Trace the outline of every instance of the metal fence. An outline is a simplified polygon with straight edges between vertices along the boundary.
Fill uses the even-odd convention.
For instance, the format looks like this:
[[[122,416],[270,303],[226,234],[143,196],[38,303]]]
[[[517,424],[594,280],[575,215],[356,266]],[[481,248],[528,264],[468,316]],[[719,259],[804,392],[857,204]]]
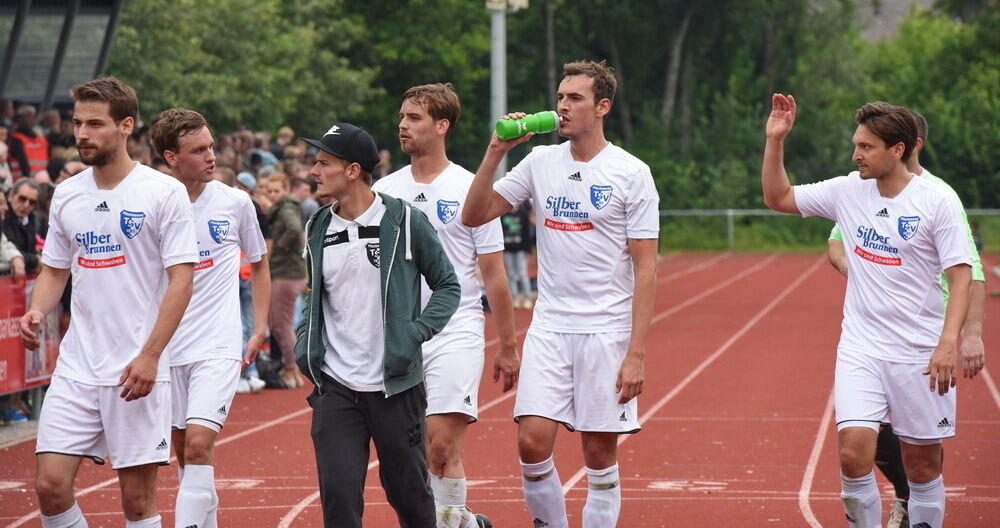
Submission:
[[[766,209],[701,209],[689,210],[668,209],[659,211],[660,217],[715,217],[722,216],[726,217],[727,247],[732,250],[735,244],[734,235],[735,228],[734,218],[738,216],[794,216],[786,213],[782,213]],[[1000,216],[1000,209],[966,209],[967,216]]]

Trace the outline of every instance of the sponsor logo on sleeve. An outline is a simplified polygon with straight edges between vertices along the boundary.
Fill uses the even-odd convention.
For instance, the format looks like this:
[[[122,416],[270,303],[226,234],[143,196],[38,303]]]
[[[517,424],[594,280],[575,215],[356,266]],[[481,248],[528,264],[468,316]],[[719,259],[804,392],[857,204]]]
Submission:
[[[227,236],[230,224],[228,220],[209,220],[208,223],[209,233],[212,239],[217,243],[221,244]]]
[[[120,213],[120,225],[122,233],[128,238],[131,239],[138,235],[143,226],[145,216],[145,212],[137,212],[122,210]]]
[[[456,217],[459,206],[459,202],[455,201],[441,200],[437,200],[437,213],[438,217],[443,224],[448,224]]]
[[[604,208],[610,201],[612,196],[613,190],[612,186],[600,185],[590,185],[590,199],[592,204],[599,210]]]
[[[911,239],[917,232],[919,226],[920,218],[919,216],[900,216],[898,220],[898,231],[901,237],[905,240]]]

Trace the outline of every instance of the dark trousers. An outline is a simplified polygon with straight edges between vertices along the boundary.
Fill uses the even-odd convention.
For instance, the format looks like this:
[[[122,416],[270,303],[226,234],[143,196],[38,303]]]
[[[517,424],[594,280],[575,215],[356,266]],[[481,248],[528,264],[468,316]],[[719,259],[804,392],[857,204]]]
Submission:
[[[364,489],[369,457],[369,441],[374,441],[379,461],[379,475],[389,503],[395,510],[402,528],[434,528],[436,523],[435,510],[426,464],[425,440],[426,432],[425,414],[427,403],[423,383],[388,398],[381,392],[357,392],[346,387],[330,377],[322,375],[322,393],[315,389],[307,399],[313,410],[311,433],[316,456],[324,526],[328,528],[361,528],[364,505]]]

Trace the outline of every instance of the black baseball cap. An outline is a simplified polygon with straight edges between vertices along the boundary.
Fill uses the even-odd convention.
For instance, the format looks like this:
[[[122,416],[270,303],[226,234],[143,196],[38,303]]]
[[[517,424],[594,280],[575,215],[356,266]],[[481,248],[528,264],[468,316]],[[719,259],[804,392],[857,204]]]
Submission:
[[[342,122],[334,125],[327,131],[321,139],[315,139],[301,138],[301,140],[314,147],[351,163],[358,163],[365,172],[372,173],[379,160],[378,151],[372,136],[364,130],[352,124]]]

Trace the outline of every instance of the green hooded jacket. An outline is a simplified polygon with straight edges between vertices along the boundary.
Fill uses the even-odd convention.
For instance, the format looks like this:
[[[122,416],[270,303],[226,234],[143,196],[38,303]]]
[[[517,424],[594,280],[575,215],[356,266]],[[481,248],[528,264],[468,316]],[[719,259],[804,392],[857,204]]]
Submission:
[[[452,265],[426,216],[402,200],[378,192],[387,208],[379,226],[382,321],[385,339],[384,346],[383,380],[386,397],[403,392],[423,381],[422,344],[441,331],[457,309],[460,297],[460,286]],[[307,287],[302,317],[296,332],[295,358],[299,368],[322,392],[321,369],[326,351],[323,336],[325,330],[322,299],[325,294],[323,279],[323,240],[332,218],[331,205],[326,205],[317,210],[308,221],[306,228]],[[421,311],[421,275],[433,292],[426,307]],[[348,284],[344,287],[366,287]]]

